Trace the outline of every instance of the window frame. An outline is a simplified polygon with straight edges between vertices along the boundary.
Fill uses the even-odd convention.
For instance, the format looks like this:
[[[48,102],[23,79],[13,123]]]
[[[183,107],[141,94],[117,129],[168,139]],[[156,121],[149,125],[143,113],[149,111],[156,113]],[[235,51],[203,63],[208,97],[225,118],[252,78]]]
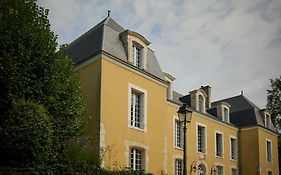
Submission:
[[[132,84],[133,83],[129,83],[128,86],[128,127],[134,129],[145,132],[147,132],[147,96],[147,91],[144,89]],[[134,92],[139,93],[141,96],[141,101],[142,101],[140,105],[141,105],[140,112],[140,127],[137,127],[133,124],[132,126],[132,116],[131,112],[132,106],[132,93]]]
[[[270,139],[266,139],[266,162],[272,164],[273,163],[273,159],[272,154],[273,156],[272,151],[272,141]],[[270,156],[269,158],[268,151],[268,143],[270,143]],[[270,157],[270,161],[269,159]]]
[[[218,173],[220,167],[222,171],[222,174],[221,175],[224,175],[224,170],[225,172],[224,167],[223,165],[216,165],[216,175],[219,175]]]
[[[235,167],[236,168],[232,167],[230,169],[230,175],[238,175],[238,169]],[[237,173],[233,174],[233,170],[237,171],[235,172]]]
[[[174,174],[177,175],[182,175],[183,173],[183,160],[179,158],[176,158],[174,161],[174,166],[175,164],[174,169]],[[178,168],[180,168],[180,172],[179,169]]]
[[[198,106],[197,110],[202,113],[205,113],[206,109],[206,100],[203,94],[202,93],[198,93],[197,98],[198,104],[197,102]],[[202,97],[202,101],[200,101],[200,97]],[[202,105],[202,109],[201,107]]]
[[[230,156],[230,160],[235,161],[239,160],[238,159],[238,142],[237,137],[233,136],[230,136],[229,138],[229,142]],[[236,140],[235,141],[234,156],[232,156],[232,139]]]
[[[265,113],[264,118],[264,123],[266,128],[270,128],[270,126],[271,118],[269,114]]]
[[[229,123],[230,123],[230,111],[228,107],[224,106],[222,107],[223,111],[223,121]],[[227,115],[224,114],[228,113],[227,114]],[[225,112],[226,111],[228,112]]]
[[[205,155],[207,155],[207,126],[203,124],[199,123],[196,123],[196,147],[197,153]],[[204,141],[204,145],[203,150],[204,148],[204,152],[199,151],[199,145],[198,140],[199,142],[198,131],[199,127],[205,128],[204,129],[204,139],[205,137]]]
[[[173,134],[174,138],[174,148],[181,149],[183,149],[183,126],[181,122],[180,124],[180,122],[175,116],[174,118],[174,131],[173,129],[174,135]],[[178,146],[178,137],[177,133],[178,135],[177,128],[178,130],[178,123],[180,127],[179,130],[180,133],[179,134],[180,134],[179,137],[180,146]]]
[[[144,170],[146,169],[145,164],[145,158],[146,160],[145,155],[146,155],[145,153],[145,149],[139,147],[135,147],[134,146],[130,147],[130,156],[128,157],[130,157],[129,161],[130,159],[129,165],[132,170]],[[140,161],[139,164],[137,164],[137,153],[140,157]],[[140,166],[140,168],[137,168],[137,166]],[[133,157],[132,156],[132,151],[133,153]],[[132,159],[133,159],[133,163],[132,164]],[[132,166],[133,164],[133,168]]]
[[[142,50],[143,49],[140,45],[140,44],[133,42],[132,47],[132,64],[136,67],[140,68],[144,67],[141,65],[143,65]]]
[[[215,157],[220,158],[224,158],[224,133],[219,131],[215,131]],[[218,155],[217,148],[218,148],[217,145],[218,147],[217,142],[217,135],[218,133],[221,137],[221,146],[220,144],[221,148],[221,155]]]

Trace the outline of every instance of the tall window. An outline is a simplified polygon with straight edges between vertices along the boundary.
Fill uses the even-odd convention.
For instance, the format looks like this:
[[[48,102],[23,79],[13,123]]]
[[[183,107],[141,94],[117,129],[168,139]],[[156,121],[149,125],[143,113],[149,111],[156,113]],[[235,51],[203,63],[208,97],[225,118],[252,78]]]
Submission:
[[[266,174],[271,175],[273,174],[272,171],[267,171],[269,172]]]
[[[223,135],[219,133],[216,133],[216,156],[221,157],[223,157]]]
[[[266,150],[267,162],[272,162],[272,142],[268,140],[266,142]]]
[[[131,148],[130,162],[130,166],[132,170],[142,170],[146,169],[144,167],[144,150],[139,149],[135,148]]]
[[[183,170],[183,166],[182,168],[183,164],[183,163],[181,159],[176,159],[175,162],[175,175],[182,175]]]
[[[236,160],[237,158],[237,142],[236,138],[231,137],[230,140],[231,158],[232,160]]]
[[[224,174],[223,167],[224,166],[217,166],[217,175],[223,175]]]
[[[202,153],[206,153],[206,128],[203,126],[198,125],[197,128],[197,139],[198,149],[197,147],[198,152]]]
[[[229,123],[230,122],[229,117],[229,109],[224,107],[223,109],[224,121]]]
[[[198,108],[200,112],[204,113],[205,105],[204,97],[201,95],[199,95],[198,98]]]
[[[238,173],[236,168],[232,168],[231,171],[231,175],[237,175]]]
[[[265,116],[265,126],[268,128],[270,128],[270,117],[267,113]]]
[[[133,45],[133,65],[139,68],[140,68],[141,64],[141,48],[137,47],[139,46]]]
[[[132,90],[131,93],[131,119],[130,124],[133,128],[134,127],[142,129],[144,128],[144,123],[143,106],[143,93],[142,93]]]
[[[183,146],[183,130],[182,126],[179,121],[180,120],[175,120],[175,132],[174,130],[175,134],[175,146],[179,148],[182,148]]]

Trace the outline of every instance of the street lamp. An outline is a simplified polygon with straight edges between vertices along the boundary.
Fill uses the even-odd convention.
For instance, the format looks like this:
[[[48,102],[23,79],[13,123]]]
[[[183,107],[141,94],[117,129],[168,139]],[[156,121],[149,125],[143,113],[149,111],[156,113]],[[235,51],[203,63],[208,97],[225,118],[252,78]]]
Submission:
[[[187,108],[186,104],[184,104],[179,108],[178,112],[177,110],[179,122],[184,124],[183,131],[184,135],[183,146],[183,155],[184,153],[183,158],[183,175],[187,175],[186,164],[186,137],[187,123],[190,123],[191,122],[192,112],[191,110]]]

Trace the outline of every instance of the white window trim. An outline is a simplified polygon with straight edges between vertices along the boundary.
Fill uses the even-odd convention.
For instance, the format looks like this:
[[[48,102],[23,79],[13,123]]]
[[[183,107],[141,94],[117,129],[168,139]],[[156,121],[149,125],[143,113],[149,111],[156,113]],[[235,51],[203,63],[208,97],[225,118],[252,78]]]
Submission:
[[[266,111],[264,114],[264,124],[266,128],[270,128],[271,119],[270,114],[269,115]],[[268,120],[267,121],[267,119],[268,119]]]
[[[172,157],[172,168],[173,166],[172,171],[173,173],[171,174],[175,175],[175,163],[176,159],[178,159],[182,160],[183,156],[178,154],[173,154]]]
[[[266,148],[265,152],[266,150],[266,162],[270,164],[273,164],[273,159],[272,148],[272,141],[270,139],[266,138],[266,143],[265,141],[266,144],[265,146]],[[270,148],[271,151],[271,160],[269,163],[268,159],[267,148],[267,142],[270,142],[271,144],[270,143],[271,149]]]
[[[214,136],[215,140],[215,156],[216,158],[220,158],[220,159],[224,158],[224,133],[220,131],[215,130],[215,138]],[[217,156],[217,151],[216,153],[217,148],[216,141],[216,135],[217,133],[222,135],[222,156]]]
[[[230,154],[229,154],[231,162],[232,161],[237,161],[238,159],[238,142],[237,137],[231,135],[230,137],[229,135],[229,148]],[[235,139],[236,140],[235,155],[235,159],[232,159],[231,143],[231,142],[231,139]]]
[[[224,105],[222,105],[222,118],[224,122],[230,123],[230,111],[229,107],[228,107]],[[228,112],[228,121],[226,121],[225,113],[224,112],[224,108],[226,108]]]
[[[183,150],[183,148],[179,147],[176,146],[176,132],[175,134],[176,123],[175,125],[176,121],[175,123],[176,120],[179,121],[178,118],[179,117],[173,116],[173,147],[176,149]]]
[[[207,149],[208,151],[207,146],[207,126],[201,123],[197,122],[196,123],[196,152],[201,155],[207,155]],[[203,153],[198,151],[198,126],[205,127],[205,153]]]
[[[143,143],[138,142],[129,140],[125,140],[125,153],[126,167],[130,168],[130,156],[131,152],[130,152],[131,150],[129,149],[134,148],[139,148],[143,150],[144,152],[144,157],[145,155],[144,159],[145,163],[144,161],[144,170],[147,171],[149,170],[149,167],[148,167],[150,159],[149,156],[149,146]]]
[[[129,83],[128,86],[128,127],[139,131],[147,132],[147,90],[144,89],[132,84],[133,83]],[[143,107],[144,107],[143,111],[143,115],[144,119],[143,120],[144,127],[143,129],[131,126],[131,98],[132,90],[135,90],[141,92],[144,97],[144,102],[142,103],[144,103]]]

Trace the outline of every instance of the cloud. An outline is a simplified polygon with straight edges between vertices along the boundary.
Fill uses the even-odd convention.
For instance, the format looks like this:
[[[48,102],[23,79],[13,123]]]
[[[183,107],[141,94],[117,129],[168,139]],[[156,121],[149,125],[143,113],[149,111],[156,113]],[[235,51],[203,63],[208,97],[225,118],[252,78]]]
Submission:
[[[80,1],[72,0],[39,0],[38,4],[50,9],[50,21],[53,29],[58,36],[58,43],[69,43],[105,18],[108,9],[112,9],[112,17],[125,28],[137,31],[142,34],[152,42],[151,47],[154,51],[163,70],[170,73],[177,78],[175,84],[175,89],[184,94],[203,85],[211,85],[213,88],[213,99],[216,100],[240,94],[240,90],[244,90],[244,94],[260,107],[264,107],[266,102],[266,90],[269,86],[269,79],[279,76],[281,73],[280,67],[281,63],[281,0],[234,0],[230,1],[218,0],[211,0],[207,1],[201,0],[196,1],[188,0],[144,0],[140,1],[122,0],[112,0],[96,1],[84,0]]]

